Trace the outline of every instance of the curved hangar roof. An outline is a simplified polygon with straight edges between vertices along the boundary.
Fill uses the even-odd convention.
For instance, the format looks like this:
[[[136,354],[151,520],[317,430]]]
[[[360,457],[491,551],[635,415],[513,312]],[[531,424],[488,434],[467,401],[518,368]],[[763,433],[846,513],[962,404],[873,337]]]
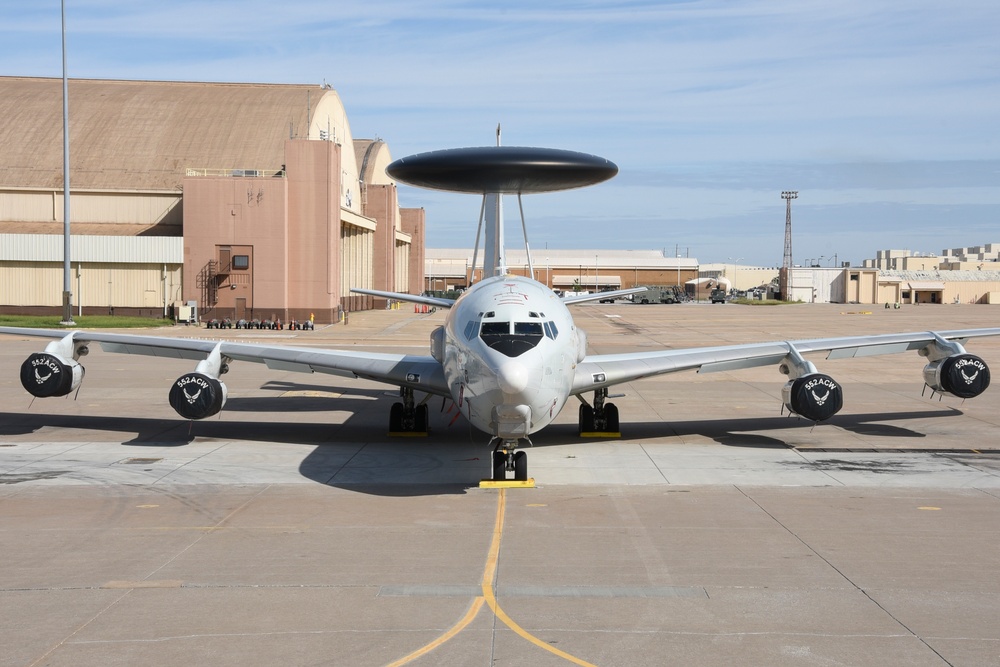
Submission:
[[[178,190],[187,168],[234,169],[280,169],[284,158],[284,142],[290,138],[319,138],[320,131],[330,131],[333,140],[345,146],[342,156],[348,170],[355,166],[352,138],[344,109],[335,90],[314,85],[291,85],[95,80],[69,80],[71,187],[78,189]],[[0,77],[0,149],[5,157],[0,164],[0,186],[52,188],[62,187],[62,80],[51,78]]]
[[[500,146],[451,149],[423,153],[399,159],[388,166],[386,171],[394,180],[424,188],[456,192],[520,194],[548,192],[584,187],[605,181],[617,174],[618,166],[603,157],[571,151],[545,148]]]

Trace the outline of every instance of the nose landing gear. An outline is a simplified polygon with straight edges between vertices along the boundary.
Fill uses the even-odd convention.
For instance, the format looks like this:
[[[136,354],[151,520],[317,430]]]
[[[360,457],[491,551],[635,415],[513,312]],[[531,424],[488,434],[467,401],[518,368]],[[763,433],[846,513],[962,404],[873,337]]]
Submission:
[[[528,478],[526,452],[517,450],[519,440],[505,440],[497,438],[493,451],[492,462],[492,482],[501,482],[528,483],[533,481]],[[513,480],[508,479],[508,474],[513,472]]]

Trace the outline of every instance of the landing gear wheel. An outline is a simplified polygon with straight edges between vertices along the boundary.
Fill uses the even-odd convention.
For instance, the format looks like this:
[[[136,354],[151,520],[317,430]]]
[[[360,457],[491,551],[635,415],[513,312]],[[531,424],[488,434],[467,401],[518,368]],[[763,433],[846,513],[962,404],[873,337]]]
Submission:
[[[389,420],[389,431],[392,433],[399,433],[403,431],[403,418],[404,406],[400,401],[391,405]]]
[[[620,432],[619,412],[616,405],[609,403],[606,404],[604,409],[605,413],[605,420],[606,424],[605,431],[613,433],[617,433]]]
[[[502,451],[493,451],[493,481],[502,481],[506,479],[506,453]]]
[[[518,451],[514,453],[514,477],[515,481],[527,481],[528,477],[527,470],[527,459],[525,451]]]
[[[584,433],[592,432],[595,430],[594,415],[594,409],[589,405],[581,403],[579,410],[579,426],[578,431],[581,436]]]
[[[414,431],[420,433],[426,433],[428,430],[428,406],[425,404],[420,404],[415,407],[414,424]]]

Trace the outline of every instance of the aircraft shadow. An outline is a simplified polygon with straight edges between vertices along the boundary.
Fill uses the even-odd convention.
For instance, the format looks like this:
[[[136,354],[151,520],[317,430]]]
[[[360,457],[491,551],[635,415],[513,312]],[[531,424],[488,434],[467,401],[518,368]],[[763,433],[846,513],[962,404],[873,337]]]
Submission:
[[[490,454],[487,436],[469,428],[463,420],[450,424],[451,415],[431,409],[432,434],[426,438],[389,438],[380,422],[388,410],[388,400],[372,401],[375,395],[384,396],[383,390],[367,392],[360,401],[302,396],[233,398],[224,410],[241,414],[282,412],[283,419],[272,421],[266,413],[256,418],[234,420],[211,418],[193,423],[177,418],[70,415],[0,411],[0,436],[30,435],[44,428],[122,433],[122,445],[140,448],[182,446],[197,440],[279,442],[313,447],[298,466],[301,476],[324,485],[372,495],[401,496],[463,494],[488,474]],[[784,448],[791,446],[778,435],[783,430],[812,428],[810,421],[787,417],[623,423],[623,438],[630,442],[668,437],[702,435],[729,447]],[[951,408],[939,410],[838,415],[827,423],[863,435],[883,438],[927,437],[918,431],[882,422],[899,420],[947,418],[963,414],[960,410]],[[574,423],[552,424],[536,437],[535,448],[581,443]],[[364,406],[364,417],[352,414],[342,423],[299,421],[287,419],[294,412],[349,411]],[[609,437],[586,441],[621,442]]]
[[[791,429],[811,429],[815,425],[808,420],[787,416],[751,418],[644,422],[622,421],[622,436],[629,441],[670,437],[698,435],[710,437],[721,444],[734,447],[757,448],[787,448],[792,446],[782,439],[753,432],[758,431],[778,432]],[[902,438],[924,438],[926,434],[901,426],[883,423],[888,421],[943,418],[963,415],[962,411],[954,408],[926,411],[888,412],[857,414],[840,414],[821,424],[816,424],[814,428],[822,428],[826,425],[834,426],[864,436]],[[574,424],[555,424],[544,430],[545,440],[541,445],[569,444],[581,441]],[[618,438],[597,438],[587,440],[595,441],[616,442]]]

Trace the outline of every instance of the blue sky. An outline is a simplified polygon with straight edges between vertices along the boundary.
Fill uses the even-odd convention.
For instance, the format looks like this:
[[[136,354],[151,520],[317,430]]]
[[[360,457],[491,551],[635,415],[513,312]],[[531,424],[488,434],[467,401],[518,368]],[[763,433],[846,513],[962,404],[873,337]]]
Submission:
[[[924,252],[1000,241],[1000,6],[995,0],[886,2],[882,0],[796,0],[643,2],[504,0],[500,2],[409,0],[157,1],[67,0],[69,76],[95,78],[332,84],[342,97],[355,138],[384,138],[395,157],[442,148],[491,144],[500,121],[505,145],[535,145],[591,152],[616,162],[621,173],[607,184],[564,193],[528,196],[524,202],[532,248],[679,249],[705,263],[743,257],[742,263],[780,265],[783,251],[785,210],[781,190],[800,191],[793,205],[794,257],[857,262],[886,247]],[[0,75],[61,76],[59,2],[0,2]],[[480,204],[475,197],[402,188],[401,205],[426,207],[430,247],[470,247]]]

